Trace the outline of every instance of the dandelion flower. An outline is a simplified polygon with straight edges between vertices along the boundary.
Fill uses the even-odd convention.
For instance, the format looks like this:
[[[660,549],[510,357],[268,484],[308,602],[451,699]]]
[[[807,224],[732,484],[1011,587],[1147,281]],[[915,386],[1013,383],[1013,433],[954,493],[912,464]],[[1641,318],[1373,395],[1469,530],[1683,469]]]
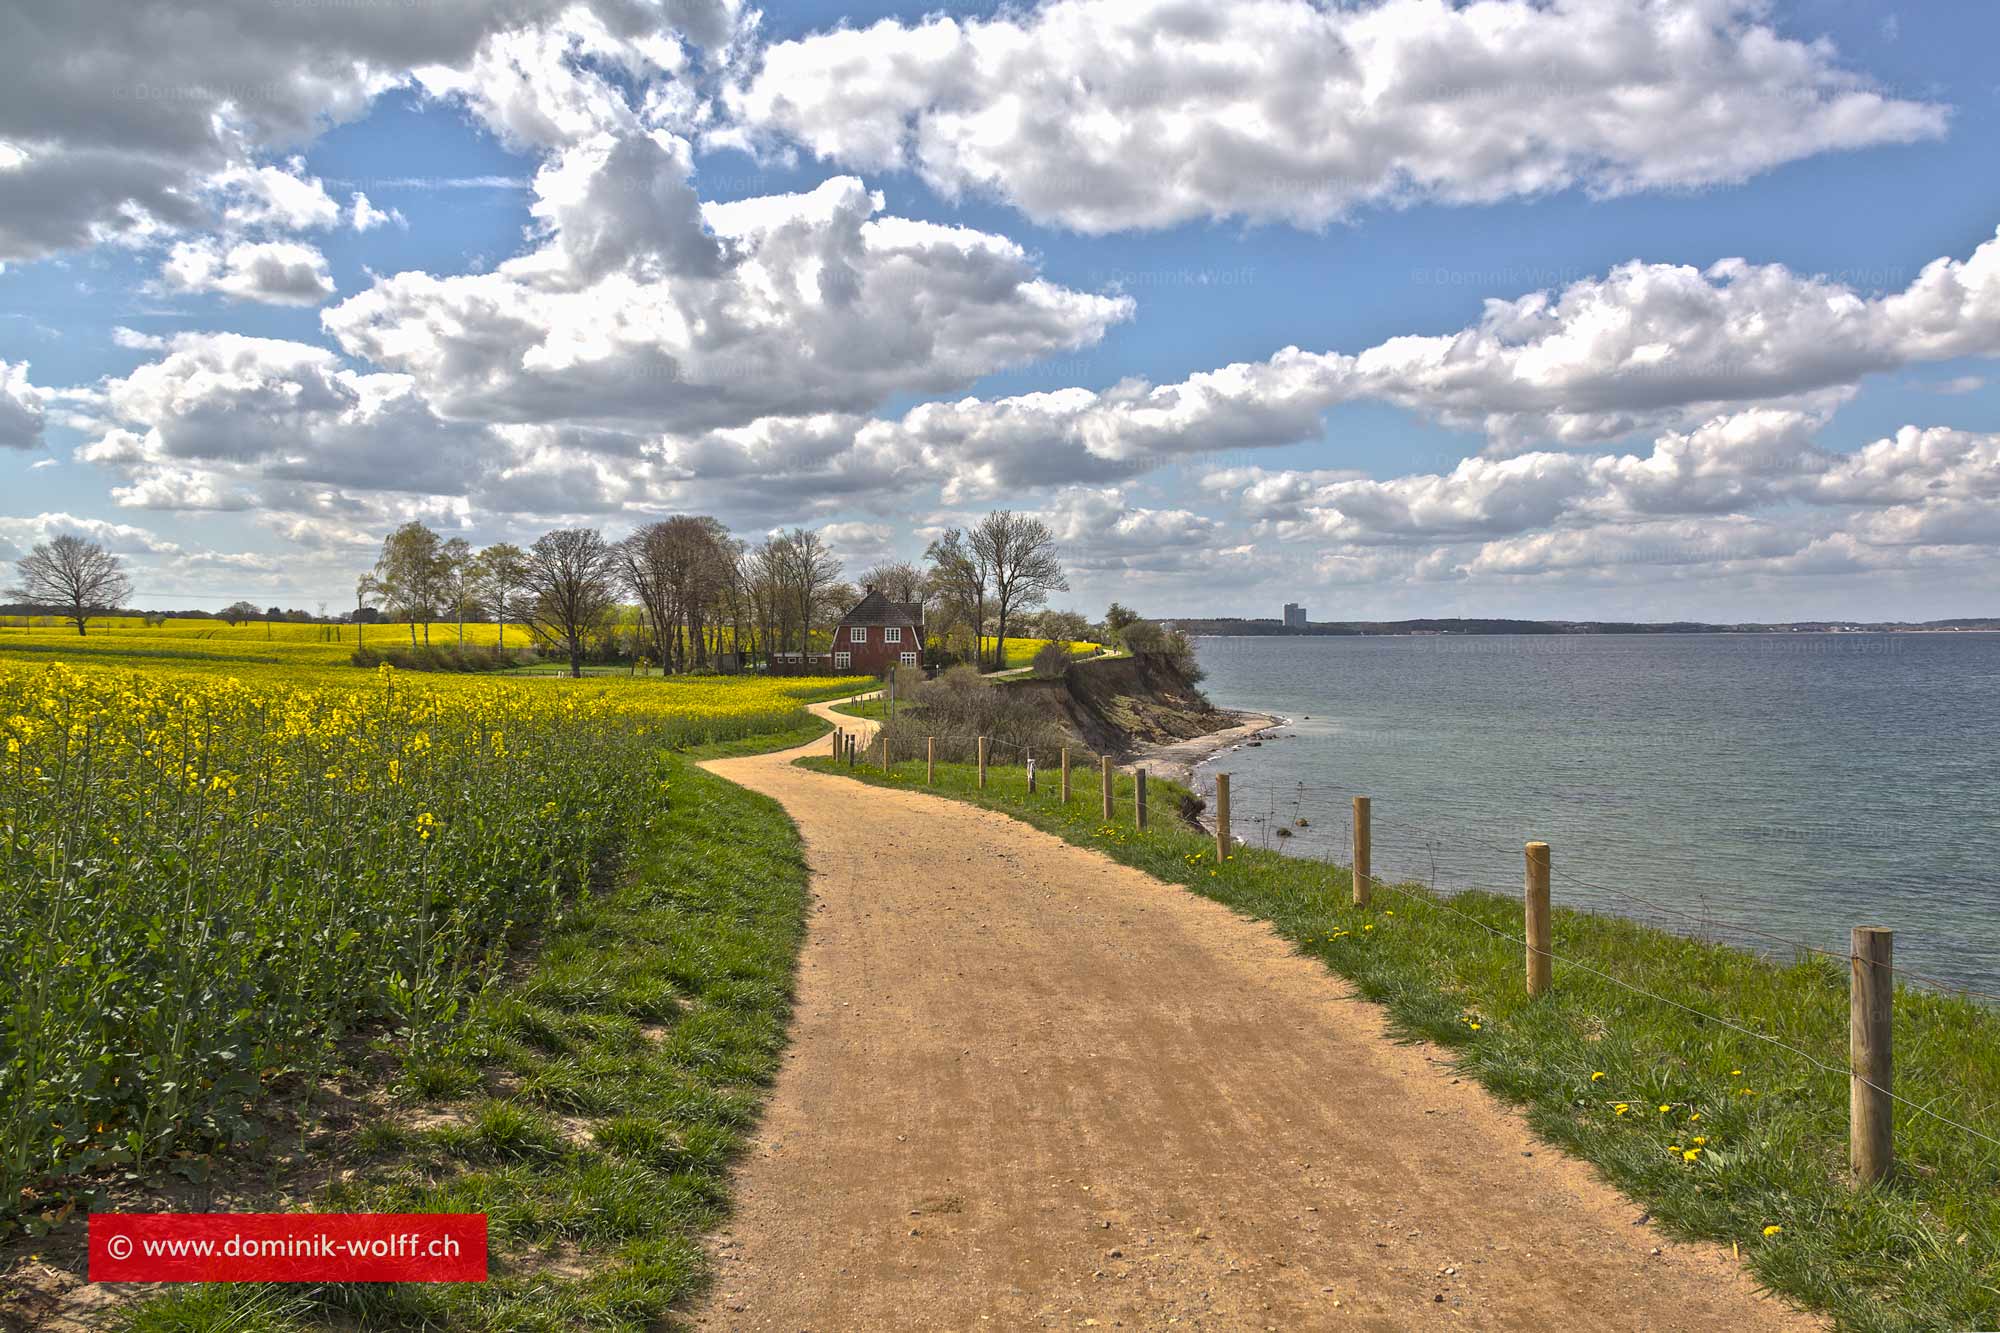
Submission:
[[[1621,1102],[1617,1104],[1614,1109],[1616,1114],[1620,1116],[1628,1114],[1630,1110],[1629,1104]]]
[[[1602,1081],[1607,1076],[1605,1071],[1594,1071],[1590,1077],[1592,1082]]]
[[[1762,1233],[1766,1238],[1771,1237],[1781,1234],[1783,1226],[1775,1224],[1764,1226]]]

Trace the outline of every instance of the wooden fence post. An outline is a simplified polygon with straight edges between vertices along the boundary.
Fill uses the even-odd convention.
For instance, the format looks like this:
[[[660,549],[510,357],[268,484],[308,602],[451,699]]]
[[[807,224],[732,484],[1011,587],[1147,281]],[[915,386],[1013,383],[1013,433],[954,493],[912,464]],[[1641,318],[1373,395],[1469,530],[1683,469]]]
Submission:
[[[851,769],[856,766],[858,755],[858,732],[849,734],[847,738],[846,755],[847,766]]]
[[[1230,827],[1230,796],[1229,792],[1230,776],[1219,772],[1216,776],[1216,837],[1218,862],[1228,858],[1231,846]]]
[[[1526,926],[1526,972],[1527,994],[1539,997],[1551,987],[1552,957],[1550,950],[1550,848],[1546,842],[1534,841],[1526,844],[1525,922]]]
[[[1368,907],[1372,896],[1372,799],[1366,796],[1355,796],[1353,800],[1352,877],[1352,902],[1357,907]]]
[[[836,727],[832,734],[832,756],[837,761],[841,758],[845,739],[843,730]]]
[[[935,737],[927,737],[927,770],[926,781],[927,785],[935,785]]]
[[[1148,826],[1147,771],[1142,767],[1135,772],[1135,827],[1143,832]]]
[[[1893,1167],[1893,1107],[1892,1010],[1894,986],[1892,930],[1878,927],[1854,927],[1851,933],[1850,1078],[1850,1159],[1856,1188],[1867,1188],[1885,1180]]]
[[[891,759],[890,740],[885,728],[880,734],[882,770],[886,773],[891,770]]]
[[[980,735],[977,739],[977,787],[983,791],[987,785],[988,753],[988,738]]]
[[[1067,805],[1071,798],[1071,778],[1070,755],[1066,746],[1061,748],[1060,759],[1061,778],[1060,785],[1060,793],[1063,804]]]
[[[1032,795],[1036,793],[1037,787],[1037,773],[1032,750],[1025,753],[1025,778],[1027,794]]]
[[[1102,818],[1107,822],[1112,821],[1114,810],[1114,778],[1111,758],[1107,755],[1101,758]]]

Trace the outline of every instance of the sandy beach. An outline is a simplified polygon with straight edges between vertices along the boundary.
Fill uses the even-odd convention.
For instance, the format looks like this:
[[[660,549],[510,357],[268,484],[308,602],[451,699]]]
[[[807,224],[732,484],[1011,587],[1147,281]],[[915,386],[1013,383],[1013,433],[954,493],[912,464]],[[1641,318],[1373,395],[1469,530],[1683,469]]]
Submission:
[[[1168,743],[1140,745],[1119,767],[1127,773],[1144,766],[1150,776],[1192,787],[1194,767],[1212,756],[1260,737],[1287,722],[1285,718],[1260,713],[1225,710],[1224,715],[1232,720],[1224,728],[1195,737]]]

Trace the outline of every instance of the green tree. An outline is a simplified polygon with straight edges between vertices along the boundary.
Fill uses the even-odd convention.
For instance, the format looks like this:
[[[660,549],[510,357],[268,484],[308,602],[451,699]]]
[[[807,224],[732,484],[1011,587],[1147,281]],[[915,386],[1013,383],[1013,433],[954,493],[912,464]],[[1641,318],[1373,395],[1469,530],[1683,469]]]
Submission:
[[[396,528],[385,538],[374,572],[389,606],[409,622],[412,647],[417,643],[416,623],[423,621],[424,643],[429,644],[429,623],[438,616],[446,600],[449,572],[444,543],[437,533],[416,520]]]

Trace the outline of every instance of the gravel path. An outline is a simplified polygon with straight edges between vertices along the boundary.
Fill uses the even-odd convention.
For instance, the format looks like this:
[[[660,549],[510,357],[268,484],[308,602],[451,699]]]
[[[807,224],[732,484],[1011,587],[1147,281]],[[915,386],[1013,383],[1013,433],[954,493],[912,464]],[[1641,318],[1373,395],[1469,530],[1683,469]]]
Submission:
[[[1758,1294],[1725,1249],[1669,1242],[1587,1167],[1552,1150],[1432,1049],[1390,1041],[1378,1011],[1256,922],[989,810],[795,768],[789,761],[805,751],[711,762],[709,769],[781,801],[801,828],[816,895],[790,1046],[765,1117],[737,1181],[739,1213],[715,1243],[720,1278],[696,1320],[706,1328],[764,1330],[1113,1328],[1759,1330],[1823,1327]]]

